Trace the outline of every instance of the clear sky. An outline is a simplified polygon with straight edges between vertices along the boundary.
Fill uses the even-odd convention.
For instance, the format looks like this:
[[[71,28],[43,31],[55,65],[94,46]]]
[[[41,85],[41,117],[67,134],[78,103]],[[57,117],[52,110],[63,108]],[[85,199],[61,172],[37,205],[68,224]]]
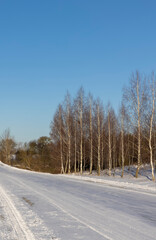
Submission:
[[[128,83],[131,73],[138,69],[141,73],[149,74],[156,69],[156,0],[0,0],[0,136],[6,128],[10,128],[12,134],[16,140],[24,142],[39,138],[41,136],[49,136],[50,124],[58,104],[62,102],[68,89],[72,96],[75,96],[79,88],[83,86],[86,93],[91,92],[95,98],[99,97],[105,105],[109,100],[115,109],[117,109],[121,100],[123,86]]]

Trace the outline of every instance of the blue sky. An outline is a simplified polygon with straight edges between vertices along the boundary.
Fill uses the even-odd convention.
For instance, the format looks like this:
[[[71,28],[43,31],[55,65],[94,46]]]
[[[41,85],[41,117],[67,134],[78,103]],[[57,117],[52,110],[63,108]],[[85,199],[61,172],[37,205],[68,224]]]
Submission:
[[[2,134],[6,128],[10,128],[12,134],[16,140],[24,142],[39,138],[41,136],[49,135],[51,121],[58,104],[62,102],[68,89],[72,96],[75,96],[79,88],[83,86],[86,93],[91,92],[95,98],[99,97],[105,105],[109,100],[115,109],[117,109],[121,100],[123,86],[128,83],[131,73],[138,69],[141,73],[149,74],[156,69],[156,0],[150,0],[47,0],[43,1],[39,0],[0,0],[0,134]]]

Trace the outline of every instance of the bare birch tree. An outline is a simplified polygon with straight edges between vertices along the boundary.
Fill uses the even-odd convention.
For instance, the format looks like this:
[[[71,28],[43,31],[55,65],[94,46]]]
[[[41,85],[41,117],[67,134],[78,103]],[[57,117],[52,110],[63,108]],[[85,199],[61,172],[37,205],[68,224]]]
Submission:
[[[153,156],[153,151],[152,142],[152,138],[153,122],[154,118],[155,106],[155,89],[156,83],[155,85],[154,73],[153,76],[151,88],[152,103],[151,110],[150,122],[149,135],[149,141],[150,157],[150,161],[152,172],[152,179],[154,182],[155,178],[154,173]]]
[[[101,130],[100,115],[100,110],[99,101],[97,104],[97,115],[98,129],[98,157],[97,172],[99,176],[100,174],[100,166],[101,158],[100,154],[101,148],[100,149],[101,145]]]
[[[144,111],[143,121],[144,127],[144,136],[148,143],[149,150],[150,162],[152,173],[152,178],[153,182],[155,180],[154,171],[153,157],[154,143],[154,129],[155,111],[155,107],[156,89],[156,81],[153,73],[147,84],[146,89],[148,90],[146,94],[146,107]]]
[[[140,74],[137,72],[134,74],[133,74],[130,80],[130,84],[129,87],[124,89],[124,99],[126,103],[126,108],[129,113],[131,121],[132,125],[133,123],[134,128],[137,127],[137,162],[136,179],[138,176],[139,170],[141,166],[141,123],[142,125],[141,121],[144,103],[144,98],[145,86],[143,81],[141,78]]]
[[[93,99],[91,95],[89,95],[89,123],[90,137],[90,174],[92,174],[93,162],[93,133],[92,118],[92,109]]]
[[[111,176],[112,164],[112,151],[111,136],[111,119],[110,106],[108,106],[108,146],[109,152],[108,157],[109,167],[109,171],[108,172],[109,176]]]
[[[80,132],[80,172],[82,175],[83,165],[83,107],[84,101],[83,103],[84,99],[84,91],[82,87],[81,87],[79,91],[78,92],[78,108],[79,116]]]
[[[122,170],[121,177],[123,177],[124,173],[124,165],[125,161],[124,150],[124,124],[125,112],[125,108],[122,102],[121,111],[120,109],[121,119],[121,150],[122,164]]]
[[[63,150],[62,146],[63,142],[62,131],[62,107],[63,106],[59,105],[59,130],[60,144],[60,152],[61,166],[61,174],[64,174],[64,170],[63,159]]]
[[[75,147],[74,146],[75,149],[75,154],[74,152],[75,157],[74,166],[74,171],[76,174],[77,166],[77,119],[75,114],[74,123],[75,127],[74,132],[74,137],[75,145],[74,143]]]
[[[68,155],[68,173],[72,172],[71,171],[71,119],[72,121],[71,112],[71,102],[69,93],[68,92],[65,98],[66,102],[65,100],[66,104],[66,114],[65,112],[66,117],[67,133],[67,138],[68,152],[67,157]]]
[[[101,170],[105,169],[104,168],[104,135],[105,137],[104,130],[104,113],[101,119]]]

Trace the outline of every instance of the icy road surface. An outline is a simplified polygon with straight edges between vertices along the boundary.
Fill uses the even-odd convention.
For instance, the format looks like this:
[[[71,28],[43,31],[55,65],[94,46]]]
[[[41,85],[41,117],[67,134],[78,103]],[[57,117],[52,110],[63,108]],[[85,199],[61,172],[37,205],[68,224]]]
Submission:
[[[138,240],[156,240],[156,193],[142,192],[108,186],[106,184],[81,181],[58,175],[43,174],[20,170],[6,166],[0,163],[0,240],[38,240],[42,239],[49,240],[53,239],[58,240],[100,240],[104,239],[123,240],[129,239]]]

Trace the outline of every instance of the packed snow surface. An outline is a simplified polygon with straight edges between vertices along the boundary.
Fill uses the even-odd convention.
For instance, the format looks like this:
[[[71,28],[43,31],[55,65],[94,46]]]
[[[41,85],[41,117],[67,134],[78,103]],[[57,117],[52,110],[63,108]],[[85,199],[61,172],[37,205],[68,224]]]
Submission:
[[[52,239],[59,240],[76,240],[80,239],[87,240],[124,240],[128,239],[141,240],[156,240],[156,184],[150,180],[150,175],[146,174],[138,177],[140,179],[135,179],[132,175],[127,173],[122,180],[118,171],[115,177],[100,176],[85,174],[83,176],[75,175],[55,175],[32,172],[18,169],[0,163],[0,240],[48,240]]]

